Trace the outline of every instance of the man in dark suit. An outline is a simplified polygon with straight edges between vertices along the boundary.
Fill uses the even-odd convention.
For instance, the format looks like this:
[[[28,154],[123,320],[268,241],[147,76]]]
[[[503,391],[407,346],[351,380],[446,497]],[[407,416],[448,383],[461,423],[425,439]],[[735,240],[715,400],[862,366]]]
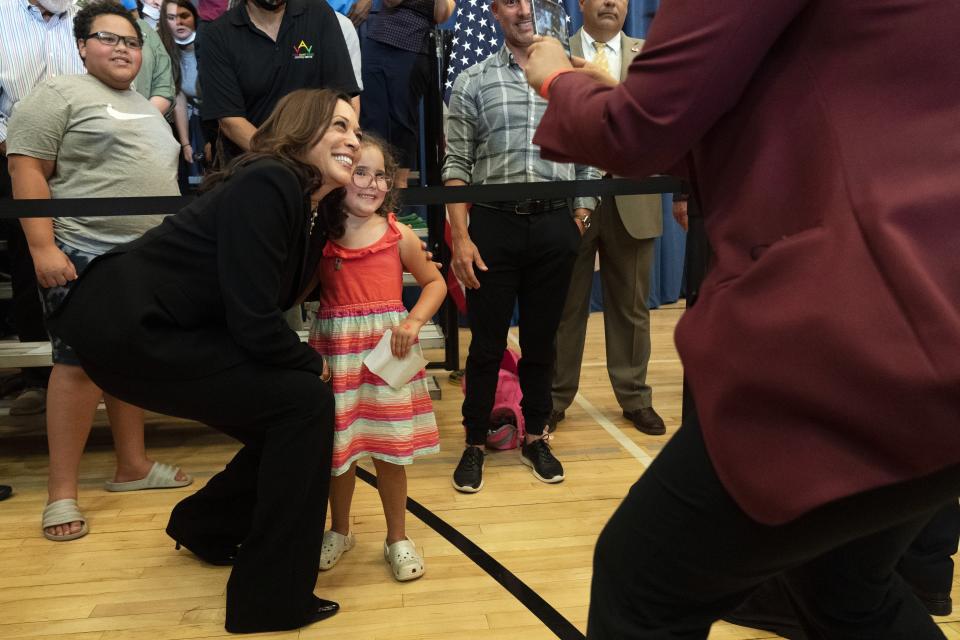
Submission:
[[[665,434],[664,422],[652,406],[652,390],[646,381],[650,350],[649,313],[646,303],[649,294],[655,239],[662,234],[662,211],[660,195],[634,195],[603,198],[582,238],[556,340],[556,359],[552,389],[553,410],[550,420],[551,430],[564,417],[578,390],[596,255],[599,251],[603,297],[607,368],[613,389],[624,416],[641,432],[651,435]],[[633,58],[641,51],[644,41],[626,36],[621,30],[627,13],[627,0],[580,0],[584,25],[570,40],[572,54],[585,59],[622,81]]]
[[[956,126],[960,81],[954,46],[960,33],[960,5],[933,0],[732,0],[728,2],[664,2],[624,83],[604,85],[592,71],[576,72],[558,42],[534,43],[524,72],[550,102],[534,140],[548,160],[585,162],[631,178],[669,170],[684,159],[715,255],[697,303],[678,324],[677,341],[697,406],[629,494],[597,541],[588,634],[593,638],[705,637],[711,624],[771,575],[783,571],[813,628],[826,638],[943,638],[924,608],[894,571],[898,558],[937,509],[960,492],[960,260],[956,240],[956,213],[960,208],[960,130]]]

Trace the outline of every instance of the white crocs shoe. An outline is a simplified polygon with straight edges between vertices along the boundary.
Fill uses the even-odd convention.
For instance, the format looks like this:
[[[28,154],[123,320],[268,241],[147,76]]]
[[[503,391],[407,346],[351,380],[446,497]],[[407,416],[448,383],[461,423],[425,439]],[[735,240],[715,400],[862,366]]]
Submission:
[[[323,534],[319,567],[322,572],[333,568],[337,563],[345,552],[353,548],[355,541],[354,535],[350,532],[345,536],[332,530],[328,530]]]
[[[399,581],[408,581],[418,579],[423,575],[425,570],[423,561],[417,552],[415,544],[408,538],[389,545],[384,541],[384,558],[391,566],[395,579]]]

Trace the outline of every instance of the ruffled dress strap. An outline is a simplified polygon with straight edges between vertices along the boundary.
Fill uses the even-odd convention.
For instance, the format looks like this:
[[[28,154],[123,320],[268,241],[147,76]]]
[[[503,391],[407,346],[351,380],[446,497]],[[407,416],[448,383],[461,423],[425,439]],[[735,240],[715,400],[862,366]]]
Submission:
[[[328,241],[323,250],[322,257],[327,258],[339,258],[343,260],[361,258],[365,256],[383,251],[397,245],[402,238],[402,232],[394,213],[389,213],[387,217],[387,227],[380,239],[369,245],[359,248],[347,248],[342,246],[335,241]]]

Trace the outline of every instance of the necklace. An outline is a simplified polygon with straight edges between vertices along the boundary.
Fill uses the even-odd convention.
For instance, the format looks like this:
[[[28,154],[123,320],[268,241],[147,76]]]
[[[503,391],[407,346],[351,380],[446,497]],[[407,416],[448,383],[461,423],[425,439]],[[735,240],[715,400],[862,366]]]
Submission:
[[[311,203],[310,218],[308,235],[312,236],[314,228],[318,214],[318,203],[314,202]]]

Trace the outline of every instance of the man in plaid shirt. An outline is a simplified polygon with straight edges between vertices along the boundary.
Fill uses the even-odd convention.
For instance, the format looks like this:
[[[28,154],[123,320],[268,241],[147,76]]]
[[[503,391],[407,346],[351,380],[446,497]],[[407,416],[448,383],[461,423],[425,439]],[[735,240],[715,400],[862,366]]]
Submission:
[[[540,481],[554,483],[564,480],[563,466],[552,453],[544,433],[552,409],[551,393],[554,341],[581,235],[596,204],[596,198],[577,198],[572,205],[565,199],[527,200],[474,204],[468,229],[466,204],[448,204],[452,236],[452,269],[466,287],[467,310],[472,334],[466,370],[466,393],[462,410],[468,443],[452,478],[456,490],[473,494],[482,488],[483,450],[495,396],[499,368],[515,303],[519,304],[520,342],[522,353],[519,370],[526,435],[520,457]],[[547,104],[527,86],[522,69],[534,34],[529,0],[494,0],[491,9],[504,34],[505,44],[498,52],[460,74],[454,84],[449,105],[447,151],[443,169],[444,185],[493,184],[601,178],[600,172],[592,167],[543,161],[532,138]]]

